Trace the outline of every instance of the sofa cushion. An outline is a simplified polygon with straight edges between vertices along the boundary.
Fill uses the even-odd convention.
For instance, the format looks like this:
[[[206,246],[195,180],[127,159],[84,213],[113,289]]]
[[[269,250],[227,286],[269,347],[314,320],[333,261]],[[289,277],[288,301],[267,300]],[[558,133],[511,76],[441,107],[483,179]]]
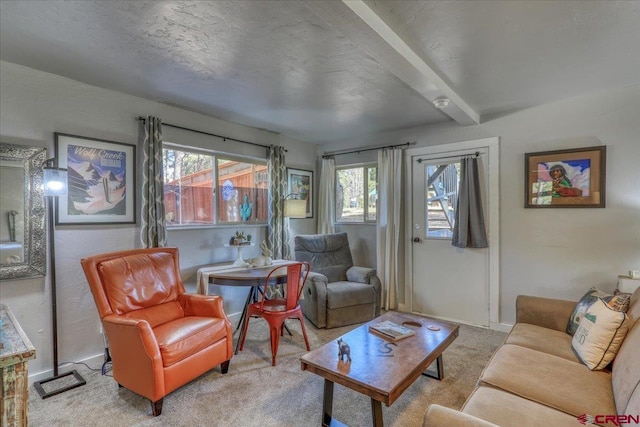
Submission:
[[[628,413],[640,414],[640,401],[635,401],[635,412],[630,412],[629,406],[631,397],[635,389],[635,399],[640,400],[640,322],[636,322],[634,326],[629,331],[617,354],[612,367],[612,382],[615,398],[616,407],[619,414]]]
[[[163,366],[168,367],[202,350],[227,336],[226,325],[223,319],[193,316],[189,316],[166,323],[154,328],[154,332],[162,358]]]
[[[630,398],[627,407],[621,413],[629,415],[633,415],[637,417],[640,416],[640,386],[638,386],[633,393]],[[636,425],[631,422],[627,425]]]
[[[375,291],[372,285],[354,282],[339,281],[327,284],[327,309],[334,309],[365,304],[373,304],[375,301]]]
[[[572,336],[563,331],[559,331],[535,325],[523,323],[516,323],[504,342],[510,344],[517,345],[560,357],[580,364],[580,360],[571,347]]]
[[[591,371],[584,365],[538,351],[516,345],[504,344],[494,355],[480,377],[479,383],[495,387],[561,411],[577,417],[583,414],[616,414],[614,401],[610,373],[603,371]]]
[[[640,287],[638,287],[630,297],[630,302],[628,310],[627,309],[627,314],[633,323],[637,322],[640,318]]]
[[[569,335],[574,335],[582,318],[592,304],[601,299],[614,310],[624,312],[628,310],[630,302],[630,294],[623,294],[613,295],[600,291],[595,288],[591,288],[578,302],[568,321],[566,331]]]
[[[576,417],[515,395],[492,387],[481,386],[476,388],[463,407],[462,412],[480,418],[503,427],[525,427],[577,425]]]
[[[436,426],[454,426],[477,427],[501,427],[489,422],[459,411],[436,404],[430,404],[424,416],[423,421],[423,427]]]
[[[629,321],[625,313],[613,310],[602,300],[598,300],[590,307],[582,318],[578,328],[572,339],[572,347],[590,370],[604,369],[614,358],[628,331]]]

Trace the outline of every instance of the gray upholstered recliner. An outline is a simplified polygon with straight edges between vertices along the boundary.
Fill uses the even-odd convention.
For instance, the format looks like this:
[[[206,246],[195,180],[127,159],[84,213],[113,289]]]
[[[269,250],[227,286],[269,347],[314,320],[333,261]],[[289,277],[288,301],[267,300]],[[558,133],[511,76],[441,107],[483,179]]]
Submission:
[[[381,283],[374,269],[354,266],[348,240],[347,233],[321,235],[299,235],[295,237],[295,260],[309,262],[312,269],[303,291],[304,297],[300,302],[303,313],[318,328],[333,328],[368,321],[380,315]]]

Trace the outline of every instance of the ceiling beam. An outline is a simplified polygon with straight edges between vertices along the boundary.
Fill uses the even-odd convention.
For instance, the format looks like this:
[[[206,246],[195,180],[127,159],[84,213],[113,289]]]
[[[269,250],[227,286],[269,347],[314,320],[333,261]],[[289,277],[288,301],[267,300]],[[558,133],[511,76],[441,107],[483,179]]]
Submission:
[[[381,65],[384,69],[397,77],[421,96],[431,102],[440,97],[447,97],[450,101],[448,106],[440,110],[461,125],[479,124],[480,120],[479,114],[470,107],[433,68],[418,54],[378,15],[363,1],[359,0],[327,1],[317,1],[311,0],[304,3],[311,11],[324,20],[333,28],[344,35]]]

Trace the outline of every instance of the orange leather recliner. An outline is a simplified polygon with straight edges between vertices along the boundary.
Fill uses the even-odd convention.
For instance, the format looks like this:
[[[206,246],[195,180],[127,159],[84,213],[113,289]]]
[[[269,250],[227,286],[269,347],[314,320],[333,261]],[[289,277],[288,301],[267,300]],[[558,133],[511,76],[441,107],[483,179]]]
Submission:
[[[163,397],[220,364],[222,373],[227,373],[232,353],[232,333],[231,324],[223,309],[223,297],[186,294],[180,275],[178,248],[149,248],[108,253],[84,258],[81,263],[91,289],[109,344],[112,361],[113,376],[119,385],[151,400],[153,416],[161,414]]]

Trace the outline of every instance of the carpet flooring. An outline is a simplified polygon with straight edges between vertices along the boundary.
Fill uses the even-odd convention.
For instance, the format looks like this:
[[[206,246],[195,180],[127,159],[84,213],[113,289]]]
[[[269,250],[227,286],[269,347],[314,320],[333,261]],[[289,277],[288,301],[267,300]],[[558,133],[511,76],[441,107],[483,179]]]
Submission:
[[[287,324],[294,335],[281,337],[276,367],[272,367],[268,329],[263,319],[253,319],[251,323],[243,351],[233,357],[227,374],[221,374],[218,367],[165,397],[162,414],[156,418],[151,415],[151,406],[148,400],[118,386],[112,377],[79,365],[73,366],[87,381],[86,385],[43,400],[31,385],[29,396],[29,426],[217,426],[304,427],[321,425],[323,378],[301,369],[299,359],[306,351],[298,322],[290,320]],[[459,409],[473,389],[481,372],[493,353],[503,341],[507,334],[460,324],[460,335],[444,353],[444,379],[440,381],[423,376],[417,379],[390,408],[383,405],[384,425],[402,427],[421,426],[424,413],[430,403],[438,403],[448,407]],[[333,416],[352,427],[372,425],[370,398],[336,384],[334,390]],[[352,329],[358,325],[334,329],[317,329],[307,321],[307,331],[312,349],[332,340]]]

